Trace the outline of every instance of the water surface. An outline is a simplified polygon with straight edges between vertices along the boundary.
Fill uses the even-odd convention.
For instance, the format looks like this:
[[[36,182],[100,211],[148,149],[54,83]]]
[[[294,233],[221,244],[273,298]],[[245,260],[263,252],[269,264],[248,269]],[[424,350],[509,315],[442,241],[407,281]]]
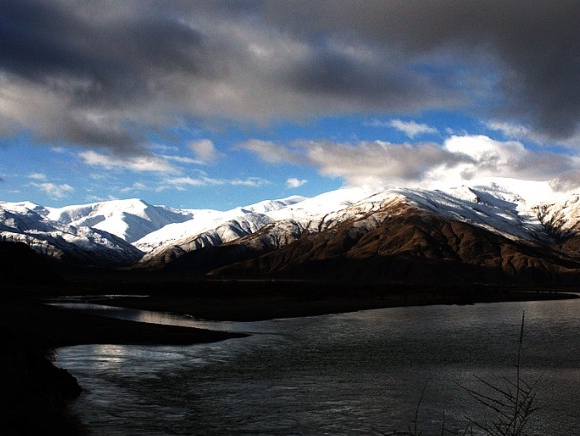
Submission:
[[[479,304],[468,306],[436,306],[382,309],[343,314],[247,323],[204,323],[205,327],[258,333],[250,337],[194,346],[141,346],[87,345],[63,348],[58,351],[57,364],[70,370],[86,390],[72,408],[94,435],[377,435],[394,430],[405,430],[412,422],[423,391],[419,412],[419,427],[426,434],[439,434],[444,421],[446,428],[462,429],[467,415],[484,420],[484,412],[467,394],[463,387],[482,389],[475,376],[497,384],[514,377],[521,317],[524,310],[526,318],[522,360],[522,374],[527,381],[538,381],[537,411],[530,433],[534,435],[577,434],[580,424],[580,334],[580,300]],[[198,321],[177,317],[178,322],[193,323]]]

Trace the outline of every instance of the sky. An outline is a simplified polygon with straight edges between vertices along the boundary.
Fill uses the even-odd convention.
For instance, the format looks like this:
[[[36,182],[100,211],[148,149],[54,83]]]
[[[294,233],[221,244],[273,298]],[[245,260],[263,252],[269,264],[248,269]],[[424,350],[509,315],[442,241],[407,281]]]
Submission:
[[[444,183],[468,184],[478,177],[494,176],[548,181],[557,192],[580,187],[580,3],[576,0],[453,0],[309,1],[48,0],[4,0],[0,4],[0,201],[27,201],[55,207],[131,197],[172,207],[224,209],[292,195],[312,196],[342,187],[363,185],[380,188],[411,186],[432,188]]]

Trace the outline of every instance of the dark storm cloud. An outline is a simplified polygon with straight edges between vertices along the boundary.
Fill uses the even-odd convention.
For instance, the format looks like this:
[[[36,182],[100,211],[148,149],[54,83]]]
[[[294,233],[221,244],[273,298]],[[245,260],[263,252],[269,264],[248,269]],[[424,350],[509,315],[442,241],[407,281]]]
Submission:
[[[168,84],[171,75],[196,78],[200,73],[201,34],[160,9],[116,7],[115,3],[100,2],[103,9],[90,10],[96,6],[91,2],[65,2],[10,1],[0,3],[0,69],[4,74],[5,95],[24,89],[37,91],[39,101],[43,93],[59,103],[58,107],[43,107],[42,102],[36,101],[27,109],[20,100],[13,104],[11,115],[26,128],[32,128],[36,136],[44,140],[64,139],[73,143],[131,149],[141,141],[139,116],[144,116],[143,124],[155,127],[157,117],[163,118],[163,104],[170,105],[178,91]],[[157,97],[164,103],[158,106]],[[60,116],[53,111],[61,111]]]
[[[291,32],[312,37],[321,33],[352,32],[389,53],[396,52],[408,59],[441,55],[447,61],[465,63],[468,69],[479,63],[484,67],[487,62],[491,74],[496,74],[501,95],[496,96],[496,113],[506,117],[529,122],[551,137],[563,138],[572,134],[577,127],[580,114],[580,88],[577,84],[580,79],[580,2],[573,0],[540,1],[536,0],[494,1],[465,0],[429,1],[416,0],[398,1],[368,1],[364,3],[339,0],[307,2],[301,9],[283,2],[269,2],[268,17]]]
[[[532,0],[366,1],[362,2],[334,0],[293,2],[279,1],[232,2],[140,1],[18,1],[0,1],[0,133],[7,134],[27,128],[41,141],[65,141],[79,145],[100,146],[127,153],[138,152],[147,132],[181,124],[188,119],[230,118],[243,121],[262,122],[280,118],[352,113],[411,113],[431,109],[467,108],[476,116],[497,116],[530,126],[552,138],[563,139],[575,133],[580,117],[580,36],[580,2],[559,0],[549,2]]]
[[[148,74],[147,68],[168,71],[178,70],[195,74],[198,70],[196,57],[201,43],[201,35],[175,18],[162,13],[155,15],[136,11],[134,16],[115,15],[113,10],[109,16],[88,16],[76,13],[75,9],[82,10],[84,3],[68,4],[64,2],[19,1],[0,3],[0,67],[5,71],[13,73],[30,80],[50,82],[51,76],[60,74],[66,79],[88,79],[93,87],[87,89],[94,92],[91,98],[96,99],[97,91],[113,94],[121,92],[123,96],[136,96],[136,90],[146,90],[147,79],[138,74]]]

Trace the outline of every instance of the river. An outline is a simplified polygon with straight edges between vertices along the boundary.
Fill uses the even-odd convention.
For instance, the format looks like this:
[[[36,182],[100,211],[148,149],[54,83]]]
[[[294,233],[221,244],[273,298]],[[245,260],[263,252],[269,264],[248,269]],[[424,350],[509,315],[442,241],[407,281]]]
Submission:
[[[424,436],[441,434],[441,429],[462,430],[468,416],[482,423],[492,416],[470,396],[466,389],[489,393],[483,381],[502,388],[515,377],[521,318],[525,311],[525,325],[521,358],[521,373],[524,380],[535,385],[537,410],[531,417],[529,435],[580,435],[580,299],[572,300],[392,308],[322,316],[243,323],[198,322],[187,318],[164,315],[159,320],[152,312],[122,311],[111,315],[135,319],[253,333],[250,337],[194,346],[148,346],[84,345],[59,349],[56,364],[69,370],[86,390],[70,409],[94,436],[192,435],[379,435],[414,427],[415,416]]]

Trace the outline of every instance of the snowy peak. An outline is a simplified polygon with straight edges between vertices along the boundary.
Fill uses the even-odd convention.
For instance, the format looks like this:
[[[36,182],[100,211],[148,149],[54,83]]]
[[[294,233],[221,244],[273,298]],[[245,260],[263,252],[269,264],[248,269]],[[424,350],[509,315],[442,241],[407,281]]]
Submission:
[[[283,199],[262,201],[258,203],[247,206],[234,209],[234,214],[237,210],[241,214],[252,213],[261,214],[265,214],[302,202],[307,199],[305,197],[297,196],[293,196]]]
[[[537,205],[533,208],[543,225],[552,236],[559,238],[563,238],[580,233],[580,195],[576,194],[565,200],[552,203],[546,203]]]
[[[169,224],[186,221],[193,215],[187,211],[178,211],[163,207],[151,205],[142,200],[135,199],[115,200],[105,202],[51,209],[47,218],[74,227],[89,227],[107,232],[117,236],[130,243],[134,242],[144,236]]]
[[[12,203],[4,202],[0,202],[0,230],[21,231],[52,231],[56,228],[46,218],[49,212],[46,208],[31,202]]]

